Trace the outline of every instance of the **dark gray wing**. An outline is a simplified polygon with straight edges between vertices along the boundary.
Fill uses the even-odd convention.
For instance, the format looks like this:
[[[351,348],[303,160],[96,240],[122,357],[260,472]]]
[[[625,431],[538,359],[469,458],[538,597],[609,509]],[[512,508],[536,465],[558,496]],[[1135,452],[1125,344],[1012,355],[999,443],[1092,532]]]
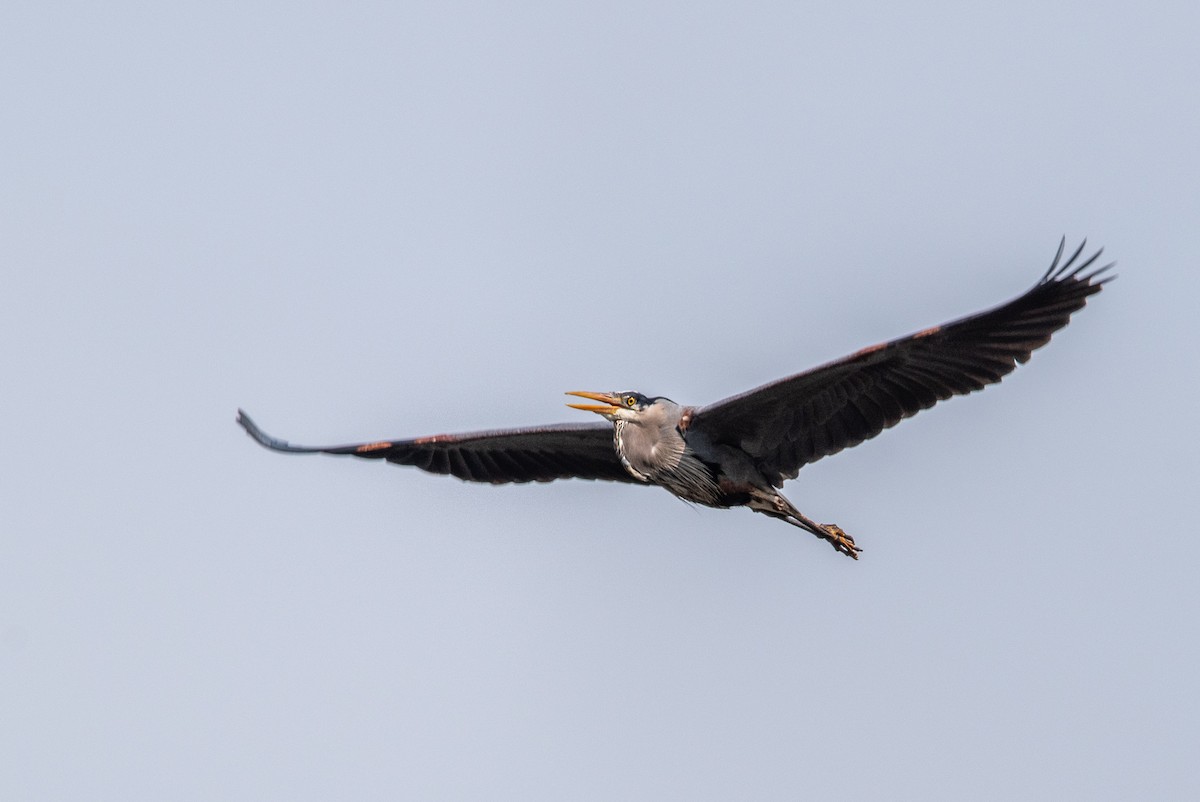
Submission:
[[[770,480],[778,486],[787,478],[794,478],[802,466],[867,440],[902,420],[954,395],[970,393],[1000,380],[1044,344],[1112,277],[1098,278],[1113,265],[1092,269],[1101,252],[1075,265],[1084,248],[1083,244],[1062,264],[1063,244],[1048,271],[1032,289],[1005,305],[896,340],[869,347],[847,357],[699,409],[690,426],[715,442],[747,451]]]
[[[605,424],[569,424],[510,430],[448,435],[327,447],[296,446],[266,434],[240,409],[236,420],[250,436],[263,446],[276,451],[296,453],[323,453],[386,460],[397,464],[413,466],[432,473],[453,475],[463,480],[499,484],[574,478],[637,482],[621,465],[614,449],[612,426]]]

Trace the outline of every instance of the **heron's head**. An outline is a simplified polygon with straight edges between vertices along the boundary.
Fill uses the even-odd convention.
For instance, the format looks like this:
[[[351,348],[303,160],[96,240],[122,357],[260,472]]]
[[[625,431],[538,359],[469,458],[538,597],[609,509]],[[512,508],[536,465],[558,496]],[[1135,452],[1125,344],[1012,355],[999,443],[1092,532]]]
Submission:
[[[666,399],[650,398],[636,392],[602,393],[575,391],[566,394],[602,402],[598,404],[568,404],[570,407],[599,414],[611,421],[637,421],[660,401]]]

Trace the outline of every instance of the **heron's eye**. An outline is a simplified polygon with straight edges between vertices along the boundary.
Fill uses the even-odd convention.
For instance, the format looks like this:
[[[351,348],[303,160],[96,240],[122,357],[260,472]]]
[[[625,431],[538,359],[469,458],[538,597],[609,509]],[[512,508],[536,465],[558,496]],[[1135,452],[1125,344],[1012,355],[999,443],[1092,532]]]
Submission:
[[[636,399],[632,396],[628,396],[624,399],[627,406],[632,407],[636,405]]]

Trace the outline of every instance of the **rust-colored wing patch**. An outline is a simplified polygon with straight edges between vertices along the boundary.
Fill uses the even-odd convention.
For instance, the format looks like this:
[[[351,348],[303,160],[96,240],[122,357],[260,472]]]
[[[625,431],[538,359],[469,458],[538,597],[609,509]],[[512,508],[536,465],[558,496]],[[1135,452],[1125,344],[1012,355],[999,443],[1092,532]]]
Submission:
[[[858,359],[887,348],[890,343],[888,342],[883,342],[877,344],[865,347],[854,353],[848,360],[853,360]]]

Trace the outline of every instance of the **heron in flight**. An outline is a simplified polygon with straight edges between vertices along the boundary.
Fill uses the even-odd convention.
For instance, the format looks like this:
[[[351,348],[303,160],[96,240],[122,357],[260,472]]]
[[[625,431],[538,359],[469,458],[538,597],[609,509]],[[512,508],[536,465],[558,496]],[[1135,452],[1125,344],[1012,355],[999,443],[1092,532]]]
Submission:
[[[811,521],[778,491],[786,480],[795,478],[802,467],[864,441],[941,400],[979,390],[1002,379],[1052,337],[1112,276],[1103,275],[1113,264],[1093,268],[1101,251],[1081,261],[1083,244],[1064,262],[1064,239],[1050,268],[1028,292],[1001,306],[892,341],[870,346],[846,357],[703,407],[689,406],[632,391],[567,393],[596,403],[568,406],[600,415],[610,423],[565,424],[324,447],[297,446],[265,434],[241,409],[236,420],[256,442],[272,450],[293,453],[322,453],[379,459],[469,481],[498,484],[578,478],[660,486],[683,500],[715,508],[745,507],[801,528],[828,542],[839,552],[856,559],[861,550],[839,526]]]

